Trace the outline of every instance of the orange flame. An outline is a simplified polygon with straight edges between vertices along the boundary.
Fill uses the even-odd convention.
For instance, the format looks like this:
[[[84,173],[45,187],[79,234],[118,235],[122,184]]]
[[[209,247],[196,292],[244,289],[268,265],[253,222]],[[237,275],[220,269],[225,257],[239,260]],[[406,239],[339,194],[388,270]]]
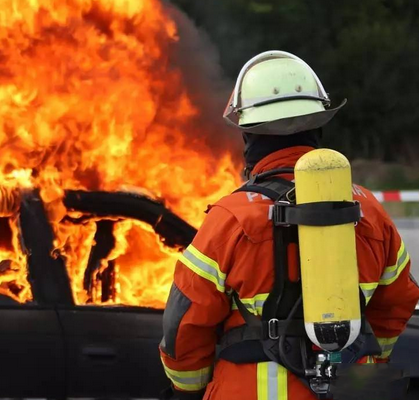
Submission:
[[[78,226],[60,222],[67,212],[61,201],[65,189],[78,189],[115,191],[127,186],[144,188],[159,198],[164,198],[168,206],[194,226],[200,226],[207,206],[239,185],[239,175],[229,153],[216,154],[203,138],[210,128],[203,125],[205,111],[195,106],[180,69],[170,62],[178,40],[176,25],[158,0],[0,0],[0,185],[12,188],[39,187],[55,230],[57,248],[65,258],[76,302],[83,305],[89,299],[83,287],[83,277],[96,229],[94,221]],[[172,278],[177,253],[163,246],[149,227],[142,223],[127,220],[115,223],[116,246],[104,263],[115,262],[116,293],[111,302],[154,307],[164,307]],[[20,250],[15,219],[10,219],[12,247],[0,244],[0,292],[9,296],[13,285],[12,297],[20,302],[31,301],[31,295],[26,276],[26,259]],[[90,301],[100,302],[100,288]],[[5,271],[1,266],[7,261]]]

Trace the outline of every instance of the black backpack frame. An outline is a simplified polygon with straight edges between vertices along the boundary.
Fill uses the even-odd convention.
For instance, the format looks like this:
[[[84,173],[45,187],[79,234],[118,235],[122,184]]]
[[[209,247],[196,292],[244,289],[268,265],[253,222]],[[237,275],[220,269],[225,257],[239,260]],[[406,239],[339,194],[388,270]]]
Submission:
[[[295,184],[277,175],[294,173],[294,168],[281,168],[262,173],[254,176],[235,192],[252,192],[266,196],[274,202],[272,215],[273,229],[274,261],[275,278],[272,290],[264,304],[261,319],[251,313],[240,300],[237,293],[233,291],[233,297],[238,309],[245,321],[245,325],[229,330],[220,339],[220,357],[232,362],[239,363],[274,361],[279,363],[299,377],[305,377],[305,371],[313,361],[312,345],[305,332],[303,316],[301,281],[295,282],[290,281],[288,271],[287,247],[291,243],[298,244],[298,224],[314,226],[326,226],[357,222],[360,218],[360,207],[358,203],[343,201],[314,203],[299,205],[295,204]],[[352,350],[353,359],[362,357],[363,353],[367,355],[379,355],[381,350],[374,336],[365,347],[365,340]],[[372,330],[363,318],[362,332],[371,337]],[[360,290],[361,305],[366,303]]]

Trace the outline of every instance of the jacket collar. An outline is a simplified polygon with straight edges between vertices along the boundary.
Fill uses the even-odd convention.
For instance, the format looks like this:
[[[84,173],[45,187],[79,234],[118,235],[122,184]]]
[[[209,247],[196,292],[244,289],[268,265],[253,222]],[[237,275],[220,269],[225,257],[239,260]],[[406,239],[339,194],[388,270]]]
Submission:
[[[252,171],[252,175],[258,174],[267,171],[275,169],[275,168],[294,167],[299,158],[310,151],[314,150],[314,148],[309,146],[295,146],[285,149],[279,150],[270,154],[258,162],[255,166]]]

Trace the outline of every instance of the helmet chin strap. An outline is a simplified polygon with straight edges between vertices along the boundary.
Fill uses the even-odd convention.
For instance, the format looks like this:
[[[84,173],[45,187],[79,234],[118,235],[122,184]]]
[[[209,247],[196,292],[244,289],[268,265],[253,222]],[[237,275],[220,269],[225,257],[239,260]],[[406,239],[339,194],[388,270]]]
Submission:
[[[254,165],[247,164],[244,169],[243,172],[244,177],[248,180],[251,178]]]
[[[283,96],[273,97],[269,99],[253,103],[243,107],[239,108],[234,111],[235,113],[239,113],[243,111],[251,108],[263,106],[272,104],[280,102],[296,100],[314,100],[323,102],[325,107],[329,107],[331,102],[329,99],[322,98],[317,96],[305,95],[291,95],[289,96]]]

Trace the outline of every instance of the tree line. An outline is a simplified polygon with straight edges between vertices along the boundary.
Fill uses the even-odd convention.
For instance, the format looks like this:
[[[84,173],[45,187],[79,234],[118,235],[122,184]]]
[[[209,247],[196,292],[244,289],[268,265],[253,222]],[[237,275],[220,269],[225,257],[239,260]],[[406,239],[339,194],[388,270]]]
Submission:
[[[204,0],[171,0],[207,32],[219,50],[222,67],[228,77],[234,80],[246,61],[259,52],[276,49],[292,52],[304,59],[316,71],[335,104],[347,97],[348,103],[324,130],[324,144],[346,153],[351,159],[360,158],[374,159],[388,162],[419,163],[416,155],[419,150],[419,115],[418,109],[419,72],[419,2],[406,0],[365,0],[358,2],[351,0],[324,0],[320,1],[304,0]]]

